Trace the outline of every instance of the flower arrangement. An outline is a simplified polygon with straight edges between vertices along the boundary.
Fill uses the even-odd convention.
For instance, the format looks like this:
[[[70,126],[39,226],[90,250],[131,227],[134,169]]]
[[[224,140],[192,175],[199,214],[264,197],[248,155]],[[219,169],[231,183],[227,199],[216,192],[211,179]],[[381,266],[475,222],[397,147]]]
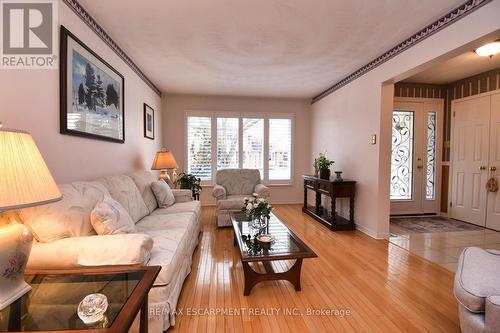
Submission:
[[[256,193],[252,193],[253,198],[245,198],[244,205],[242,209],[243,212],[246,212],[247,217],[254,219],[260,219],[264,217],[269,218],[271,213],[272,207],[267,201],[266,199],[262,198],[258,198],[258,195]]]

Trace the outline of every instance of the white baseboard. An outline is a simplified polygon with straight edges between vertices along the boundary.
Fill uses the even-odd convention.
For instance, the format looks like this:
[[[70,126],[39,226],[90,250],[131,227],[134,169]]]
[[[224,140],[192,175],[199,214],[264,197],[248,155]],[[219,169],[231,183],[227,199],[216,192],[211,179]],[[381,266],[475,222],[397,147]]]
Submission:
[[[370,229],[358,224],[356,224],[356,229],[373,238],[378,240],[387,239],[389,238],[389,234],[387,233],[378,233]]]

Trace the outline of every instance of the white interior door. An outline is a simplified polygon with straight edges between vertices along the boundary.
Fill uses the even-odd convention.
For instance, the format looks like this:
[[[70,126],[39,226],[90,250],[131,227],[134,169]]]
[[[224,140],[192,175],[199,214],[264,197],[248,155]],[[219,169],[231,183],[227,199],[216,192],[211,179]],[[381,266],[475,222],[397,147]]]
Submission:
[[[391,215],[437,213],[439,209],[440,197],[440,169],[443,115],[443,105],[441,100],[417,99],[405,100],[397,99],[394,104],[392,138],[391,173]]]
[[[488,177],[496,177],[498,183],[500,180],[500,94],[491,95],[491,108],[490,137],[489,162]],[[500,191],[495,192],[487,192],[487,202],[486,227],[500,231]]]
[[[486,219],[486,192],[485,188],[488,177],[489,140],[490,136],[490,95],[467,100],[454,102],[452,106],[453,117],[452,176],[450,216],[454,218],[479,225],[484,226]]]

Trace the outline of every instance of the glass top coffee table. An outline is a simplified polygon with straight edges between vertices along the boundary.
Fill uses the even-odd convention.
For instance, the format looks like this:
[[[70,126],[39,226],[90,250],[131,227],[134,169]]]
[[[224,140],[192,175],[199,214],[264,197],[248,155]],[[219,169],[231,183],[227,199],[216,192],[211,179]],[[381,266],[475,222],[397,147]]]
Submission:
[[[303,258],[312,258],[318,256],[307,245],[290,230],[272,213],[268,225],[264,228],[259,229],[251,227],[251,223],[244,212],[230,212],[234,233],[234,245],[239,248],[245,278],[244,295],[248,296],[252,288],[259,282],[271,280],[286,280],[292,283],[297,291],[301,291],[300,277],[302,262]],[[273,239],[270,243],[262,242],[258,239],[258,235],[271,235]],[[286,263],[277,261],[289,261],[296,260],[290,268]],[[276,268],[284,268],[280,271]],[[262,268],[257,270],[254,268]]]
[[[141,311],[140,322],[140,331],[146,333],[148,329],[148,300],[148,293],[160,270],[160,266],[107,266],[96,268],[87,268],[70,270],[26,272],[25,280],[33,289],[13,303],[0,311],[0,332],[33,332],[48,331],[55,332],[99,329],[103,333],[127,332],[139,311]],[[98,323],[88,326],[78,317],[77,310],[79,304],[85,296],[94,293],[104,294],[107,298],[108,308],[104,314],[105,318]]]

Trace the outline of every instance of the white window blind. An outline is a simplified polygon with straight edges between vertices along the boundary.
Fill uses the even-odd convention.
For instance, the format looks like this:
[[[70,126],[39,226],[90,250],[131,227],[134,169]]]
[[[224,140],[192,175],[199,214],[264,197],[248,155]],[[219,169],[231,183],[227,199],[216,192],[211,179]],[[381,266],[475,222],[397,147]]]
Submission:
[[[243,118],[242,122],[243,126],[243,168],[259,169],[260,173],[263,179],[264,159],[263,160],[264,153],[264,119],[252,118]]]
[[[239,118],[217,118],[217,170],[229,168],[238,168],[239,164]]]
[[[211,139],[212,134],[211,131],[211,117],[203,117],[189,116],[187,119],[187,155],[188,173],[191,173],[203,180],[210,180],[212,177],[212,171],[211,167],[212,163],[211,144],[212,140]]]
[[[292,119],[269,119],[269,180],[290,180],[291,178],[292,128]]]

